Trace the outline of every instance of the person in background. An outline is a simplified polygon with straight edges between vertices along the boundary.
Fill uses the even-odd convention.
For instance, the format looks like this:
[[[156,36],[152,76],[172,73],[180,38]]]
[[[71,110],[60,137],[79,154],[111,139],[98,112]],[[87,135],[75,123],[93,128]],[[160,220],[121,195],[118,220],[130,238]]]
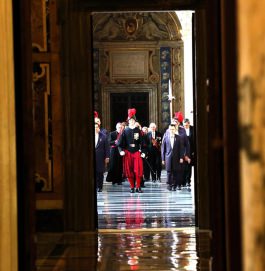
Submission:
[[[189,157],[189,143],[188,139],[186,135],[186,132],[183,126],[181,125],[180,125],[183,121],[184,118],[182,112],[179,111],[174,113],[174,116],[171,121],[171,125],[174,125],[176,128],[176,134],[177,134],[182,137],[183,141],[184,148],[185,152],[184,152],[187,157]],[[180,179],[183,181],[181,181],[181,185],[180,187],[183,186],[184,182],[184,175],[183,175],[184,171],[184,165],[183,162],[180,166],[179,164],[180,169],[182,166],[182,172],[181,170],[183,176]],[[170,135],[170,125],[169,127],[164,134],[162,141],[167,137]],[[177,188],[179,189],[179,187]],[[168,182],[167,183],[168,185]]]
[[[109,161],[109,148],[108,141],[106,135],[101,132],[100,133],[100,128],[98,123],[95,123],[95,151],[96,161],[95,165],[96,173],[96,187],[98,192],[102,192],[103,187],[103,183],[105,168]]]
[[[184,126],[189,142],[189,147],[190,157],[185,156],[184,169],[184,185],[188,187],[192,186],[191,185],[192,167],[194,165],[195,151],[194,131],[194,127],[191,125],[190,124],[190,120],[186,118],[184,121]]]
[[[182,179],[183,174],[182,171],[182,163],[183,165],[185,151],[183,143],[183,137],[182,137],[178,134],[176,126],[174,124],[170,124],[172,125],[169,125],[169,135],[164,137],[162,141],[161,152],[161,157],[163,166],[164,165],[167,172],[167,178],[168,190],[172,190],[176,191],[176,189],[180,190]]]
[[[177,130],[180,135],[186,135],[185,132],[185,130],[183,126],[182,125],[183,120],[184,118],[182,112],[179,111],[174,113],[174,117],[171,119],[171,123],[169,123],[177,126]],[[169,133],[169,127],[164,134],[164,136],[167,136]]]
[[[153,183],[157,181],[155,180],[161,180],[161,171],[162,167],[161,160],[161,149],[162,135],[160,132],[156,131],[156,124],[154,123],[150,123],[149,127],[149,131],[147,135],[148,149],[147,147],[148,153],[148,161],[152,169],[151,174]]]
[[[150,179],[150,169],[148,165],[146,160],[147,160],[148,155],[147,146],[148,142],[147,135],[148,131],[148,127],[144,126],[143,128],[142,126],[142,134],[144,138],[144,148],[146,151],[145,155],[146,154],[145,158],[141,158],[143,159],[143,177],[141,183],[141,187],[145,187],[145,181],[149,181]]]
[[[110,160],[108,173],[106,179],[107,182],[112,182],[112,185],[116,184],[121,185],[122,183],[123,178],[122,177],[123,173],[123,169],[122,158],[119,153],[117,144],[120,137],[124,128],[120,122],[119,121],[116,125],[116,130],[110,133],[108,138],[110,147]]]
[[[143,125],[142,130],[143,134],[147,134],[148,132],[148,127],[144,126]]]

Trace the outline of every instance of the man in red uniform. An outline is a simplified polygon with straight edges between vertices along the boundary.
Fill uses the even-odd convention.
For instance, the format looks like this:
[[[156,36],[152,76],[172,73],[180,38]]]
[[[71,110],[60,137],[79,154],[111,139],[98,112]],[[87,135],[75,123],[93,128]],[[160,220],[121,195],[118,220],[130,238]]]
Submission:
[[[127,128],[126,127],[119,139],[118,144],[119,151],[121,156],[123,156],[123,165],[124,173],[130,183],[131,193],[137,192],[138,193],[142,193],[141,186],[141,181],[143,174],[143,163],[142,159],[145,155],[143,148],[144,143],[142,134],[139,128],[135,125],[136,121],[136,110],[137,109],[133,108],[128,110],[128,119],[129,124]],[[134,189],[136,183],[136,190]]]

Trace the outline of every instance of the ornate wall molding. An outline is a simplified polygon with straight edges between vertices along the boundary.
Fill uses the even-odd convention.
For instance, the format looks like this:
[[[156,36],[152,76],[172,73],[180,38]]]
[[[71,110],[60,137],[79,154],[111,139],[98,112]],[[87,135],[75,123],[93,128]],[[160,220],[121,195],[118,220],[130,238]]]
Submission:
[[[100,108],[100,104],[106,106],[107,100],[103,101],[104,91],[110,85],[114,90],[119,84],[128,85],[136,84],[143,85],[143,89],[145,84],[155,84],[157,89],[156,96],[157,103],[155,105],[154,112],[162,112],[156,120],[159,130],[165,130],[170,122],[170,105],[168,99],[168,80],[171,79],[173,88],[173,94],[176,98],[172,103],[173,110],[184,111],[184,64],[183,42],[181,38],[181,25],[175,12],[159,12],[155,13],[149,12],[132,12],[130,13],[104,13],[100,14],[96,13],[93,16],[94,52],[98,49],[98,64],[94,68],[99,70],[93,72],[99,74],[98,79],[94,81],[95,87],[94,97],[96,97],[95,104],[102,118],[111,118],[103,113],[110,112]],[[161,48],[168,48],[168,55],[166,61],[162,60]],[[105,125],[109,125],[107,121]]]
[[[93,26],[94,41],[137,41],[144,40],[142,41],[151,40],[181,40],[181,35],[180,31],[181,27],[179,20],[174,12],[140,12],[136,13],[132,12],[130,13],[98,13],[93,16],[94,20]]]
[[[162,129],[165,130],[169,124],[171,119],[170,113],[170,109],[169,92],[169,80],[173,80],[171,78],[171,48],[169,47],[161,47],[160,50],[160,61],[161,81],[161,111],[162,115],[161,118]]]
[[[100,108],[99,102],[100,102],[99,98],[100,94],[99,77],[99,50],[96,48],[94,48],[93,51],[93,71],[94,87],[94,91],[93,95],[94,99],[94,109],[97,111],[99,111],[99,106]]]
[[[53,177],[53,143],[52,124],[52,113],[50,79],[50,65],[46,64],[34,63],[33,80],[33,92],[34,106],[33,110],[34,122],[34,129],[36,145],[36,151],[35,155],[36,161],[35,175],[36,187],[37,192],[43,192],[52,191],[53,187],[52,183]]]
[[[182,42],[177,46],[178,47],[172,49],[172,82],[173,96],[175,96],[175,98],[173,104],[173,112],[178,111],[185,112],[184,103],[184,51],[184,46]]]
[[[155,53],[155,49],[139,48],[131,49],[129,48],[113,47],[104,50],[103,56],[101,59],[100,67],[101,66],[99,78],[101,84],[103,85],[111,83],[131,84],[142,83],[159,83],[159,74],[155,71],[153,63],[153,58],[156,57]]]
[[[41,52],[47,52],[49,49],[49,40],[50,35],[49,28],[50,30],[49,23],[49,10],[50,0],[33,0],[35,1],[31,1],[32,9],[35,12],[32,12],[31,22],[32,40],[32,46],[34,51]]]
[[[31,2],[31,25],[32,47],[32,56],[33,66],[32,75],[33,75],[34,115],[35,149],[36,149],[35,156],[36,165],[35,172],[35,179],[37,199],[49,199],[53,198],[62,199],[63,183],[63,161],[62,157],[63,147],[63,127],[61,86],[60,61],[60,43],[59,34],[57,1],[53,0],[35,0]]]

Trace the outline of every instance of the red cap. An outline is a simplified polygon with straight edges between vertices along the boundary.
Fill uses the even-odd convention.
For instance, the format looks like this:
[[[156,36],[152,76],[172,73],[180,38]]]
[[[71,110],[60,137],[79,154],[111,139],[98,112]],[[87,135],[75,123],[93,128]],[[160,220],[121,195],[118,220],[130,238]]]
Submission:
[[[180,112],[175,112],[174,114],[174,118],[178,120],[179,122],[183,122],[184,118],[182,112],[178,111]]]
[[[98,118],[98,112],[96,111],[94,111],[94,118]]]
[[[136,115],[135,117],[136,111],[136,109],[134,108],[130,109],[128,109],[128,116],[127,120],[132,119],[130,118],[134,118],[136,121]]]

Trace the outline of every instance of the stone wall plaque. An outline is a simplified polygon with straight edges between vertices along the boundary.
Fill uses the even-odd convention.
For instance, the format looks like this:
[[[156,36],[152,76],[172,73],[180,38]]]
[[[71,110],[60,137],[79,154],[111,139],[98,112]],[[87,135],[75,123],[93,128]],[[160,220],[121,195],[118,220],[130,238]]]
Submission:
[[[110,51],[110,81],[113,82],[124,79],[128,80],[129,79],[140,79],[144,82],[148,82],[148,74],[149,76],[148,67],[148,51],[129,51],[131,50],[122,51]]]

